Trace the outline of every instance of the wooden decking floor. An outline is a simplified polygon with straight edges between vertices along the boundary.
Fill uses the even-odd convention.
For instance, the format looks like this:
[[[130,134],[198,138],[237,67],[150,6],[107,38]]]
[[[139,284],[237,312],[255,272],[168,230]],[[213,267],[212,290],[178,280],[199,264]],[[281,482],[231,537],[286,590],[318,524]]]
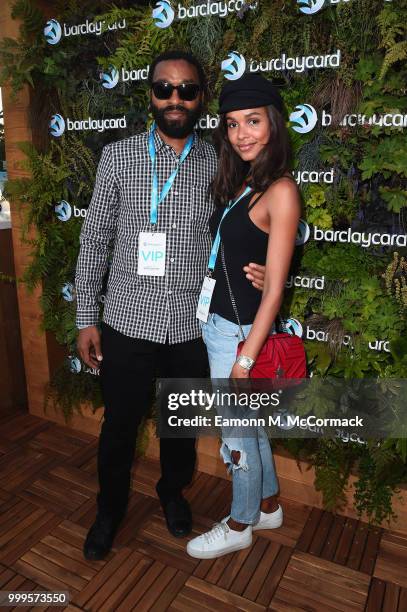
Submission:
[[[172,538],[168,532],[153,488],[160,472],[157,461],[142,459],[134,463],[133,490],[127,515],[117,535],[112,551],[104,561],[87,563],[82,554],[84,538],[95,517],[97,484],[96,465],[97,438],[25,413],[2,416],[0,420],[0,591],[70,591],[69,607],[34,607],[35,612],[40,610],[151,611],[228,611],[243,610],[253,612],[268,610],[293,612],[298,611],[407,611],[407,538],[398,533],[369,527],[364,523],[282,499],[285,516],[284,525],[278,530],[256,533],[252,548],[214,560],[200,561],[189,557],[185,551],[186,540]],[[231,498],[230,482],[202,473],[198,473],[187,493],[194,515],[194,535],[201,533],[227,513]],[[3,607],[2,611],[22,608]]]

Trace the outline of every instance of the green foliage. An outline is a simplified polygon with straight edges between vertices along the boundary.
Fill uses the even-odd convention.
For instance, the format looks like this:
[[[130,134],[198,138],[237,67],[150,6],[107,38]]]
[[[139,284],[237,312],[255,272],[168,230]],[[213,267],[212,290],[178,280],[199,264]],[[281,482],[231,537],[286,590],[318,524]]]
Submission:
[[[407,25],[405,17],[406,4],[405,0],[402,0],[398,3],[391,6],[385,4],[377,19],[382,40],[380,46],[386,50],[386,54],[384,58],[380,73],[380,79],[384,79],[389,70],[394,64],[407,58],[407,43],[406,39],[407,31]]]
[[[316,474],[315,485],[316,489],[322,492],[324,506],[331,511],[342,509],[346,504],[346,490],[352,466],[358,453],[358,448],[356,443],[344,443],[336,439],[332,440],[320,440],[317,448],[311,456],[315,469]]]
[[[169,29],[155,28],[150,7],[124,0],[112,5],[98,1],[54,0],[54,18],[76,24],[90,15],[108,25],[125,18],[128,28],[93,36],[70,37],[51,49],[42,33],[46,18],[32,0],[16,0],[12,15],[21,21],[18,39],[3,39],[0,44],[0,83],[10,83],[15,93],[28,83],[44,116],[57,112],[74,119],[126,114],[129,128],[120,137],[143,130],[147,114],[148,92],[144,83],[120,83],[110,92],[101,87],[98,72],[111,66],[128,69],[146,68],[158,53],[172,46],[193,51],[205,65],[213,95],[208,111],[214,115],[222,79],[218,66],[231,50],[238,49],[248,60],[303,55],[341,50],[341,66],[336,70],[276,71],[269,76],[278,79],[288,111],[306,101],[340,118],[346,113],[374,114],[406,113],[406,1],[383,4],[383,0],[358,0],[357,11],[353,3],[328,4],[314,16],[299,15],[297,4],[280,0],[259,3],[258,11],[246,10],[222,19],[215,17],[175,21]],[[319,243],[309,240],[294,259],[293,274],[324,277],[325,290],[296,287],[287,291],[282,312],[329,334],[328,342],[306,341],[307,361],[316,383],[327,375],[343,380],[370,376],[385,380],[407,377],[407,277],[404,253],[394,255],[385,248],[368,249],[355,244]],[[62,224],[55,216],[54,207],[62,199],[84,207],[92,197],[97,157],[110,135],[67,133],[42,145],[41,151],[28,144],[20,145],[26,156],[22,178],[6,183],[6,192],[21,216],[24,237],[31,251],[31,262],[20,279],[31,291],[41,282],[42,329],[51,331],[70,355],[76,352],[75,302],[66,302],[60,292],[64,283],[73,282],[79,244],[80,218]],[[405,223],[407,184],[407,157],[403,128],[363,125],[344,127],[336,119],[330,129],[318,128],[304,135],[291,132],[296,169],[314,171],[333,167],[335,177],[332,184],[301,184],[304,207],[303,218],[310,224],[326,229],[346,228],[367,215],[367,226],[376,215],[394,228]],[[326,508],[334,510],[343,506],[351,472],[357,471],[354,506],[373,523],[392,517],[391,499],[399,484],[406,480],[407,442],[403,437],[361,446],[336,440],[291,440],[284,443],[295,456],[308,457],[316,470],[316,487],[321,490]],[[73,375],[65,361],[52,376],[46,401],[69,418],[85,402],[95,409],[102,405],[98,378],[85,371]],[[369,350],[368,343],[377,339],[390,340],[390,352]],[[316,412],[324,410],[314,387],[313,405]],[[394,399],[392,410],[399,409],[398,399]],[[145,431],[139,446],[145,445]]]
[[[361,516],[366,516],[369,521],[380,523],[385,520],[389,521],[397,517],[392,508],[392,498],[394,494],[399,492],[396,485],[407,476],[405,462],[394,452],[395,448],[390,439],[385,445],[375,442],[371,443],[359,459],[358,466],[358,479],[355,483],[355,508]]]

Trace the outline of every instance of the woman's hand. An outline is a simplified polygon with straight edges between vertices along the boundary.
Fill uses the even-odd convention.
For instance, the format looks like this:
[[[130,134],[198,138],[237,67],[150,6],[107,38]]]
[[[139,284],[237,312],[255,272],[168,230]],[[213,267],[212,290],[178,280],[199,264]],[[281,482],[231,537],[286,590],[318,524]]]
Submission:
[[[244,368],[239,364],[235,363],[232,369],[230,376],[230,378],[234,379],[241,378],[239,379],[244,378],[248,379],[249,377],[250,371]]]

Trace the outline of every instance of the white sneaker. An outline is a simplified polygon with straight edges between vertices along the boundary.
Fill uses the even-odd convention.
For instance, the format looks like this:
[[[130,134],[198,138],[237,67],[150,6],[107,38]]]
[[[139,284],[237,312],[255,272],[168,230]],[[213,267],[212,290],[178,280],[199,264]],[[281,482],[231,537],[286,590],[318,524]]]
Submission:
[[[187,551],[189,555],[195,558],[206,559],[216,558],[229,553],[249,547],[252,543],[252,526],[250,525],[242,531],[232,530],[226,523],[225,518],[223,521],[214,525],[211,530],[189,541],[187,545]]]
[[[260,519],[252,528],[253,531],[268,529],[273,529],[278,528],[282,525],[283,521],[283,511],[281,506],[279,505],[277,510],[271,513],[267,513],[261,512]]]

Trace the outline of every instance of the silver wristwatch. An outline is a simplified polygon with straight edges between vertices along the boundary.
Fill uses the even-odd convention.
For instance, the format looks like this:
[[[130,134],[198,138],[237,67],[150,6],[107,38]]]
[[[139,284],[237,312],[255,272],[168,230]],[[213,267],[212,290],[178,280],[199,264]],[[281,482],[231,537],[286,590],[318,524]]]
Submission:
[[[240,366],[247,370],[251,370],[255,362],[256,361],[251,358],[240,354],[237,358],[236,361]]]

